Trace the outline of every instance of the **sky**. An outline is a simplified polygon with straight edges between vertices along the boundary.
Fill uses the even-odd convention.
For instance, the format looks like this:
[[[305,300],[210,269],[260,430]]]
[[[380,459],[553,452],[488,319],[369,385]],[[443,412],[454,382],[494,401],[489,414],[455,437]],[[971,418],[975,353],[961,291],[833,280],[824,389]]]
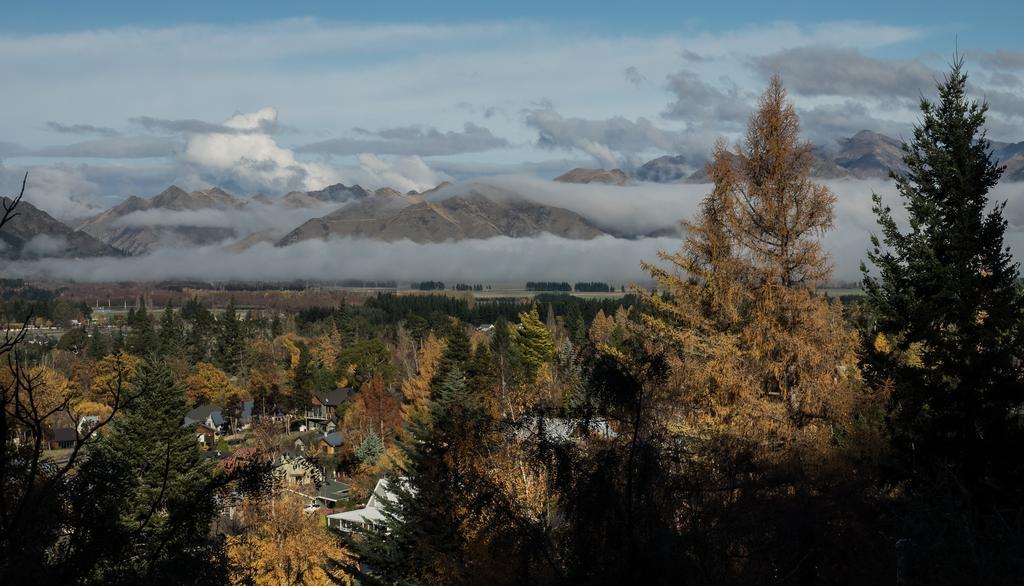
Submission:
[[[732,2],[728,4],[667,2],[601,5],[591,2],[172,2],[42,2],[5,5],[0,26],[0,129],[0,194],[16,190],[23,172],[30,172],[29,201],[68,222],[93,214],[131,195],[152,196],[174,183],[188,190],[219,186],[239,196],[317,189],[336,182],[419,191],[440,183],[498,176],[550,179],[575,166],[633,169],[660,154],[682,155],[691,168],[701,167],[716,140],[737,141],[770,75],[780,74],[801,117],[804,138],[825,147],[867,128],[901,139],[909,136],[921,96],[929,97],[957,50],[966,57],[973,96],[989,101],[989,138],[1010,142],[1024,141],[1024,45],[1019,32],[1024,3],[988,2],[981,11],[935,2]],[[870,185],[839,194],[869,209]]]

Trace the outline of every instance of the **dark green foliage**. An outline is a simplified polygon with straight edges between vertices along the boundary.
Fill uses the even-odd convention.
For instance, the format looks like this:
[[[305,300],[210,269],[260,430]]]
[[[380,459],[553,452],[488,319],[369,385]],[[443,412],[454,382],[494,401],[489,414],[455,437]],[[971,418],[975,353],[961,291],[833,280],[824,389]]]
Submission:
[[[230,375],[236,375],[241,364],[244,347],[244,343],[242,325],[238,318],[235,304],[232,298],[218,320],[215,353],[215,363],[223,370]]]
[[[126,340],[127,350],[131,353],[141,357],[160,352],[161,346],[153,318],[147,311],[145,305],[141,304],[137,311],[130,311],[127,319],[130,330]]]
[[[56,345],[56,349],[64,350],[76,354],[82,353],[88,347],[89,339],[89,335],[84,328],[77,327],[69,330],[60,338]]]
[[[525,287],[527,291],[546,291],[550,292],[557,291],[570,292],[574,289],[568,282],[535,282],[531,281],[526,283]]]
[[[216,328],[216,324],[213,314],[196,299],[192,299],[184,304],[181,310],[181,317],[188,322],[188,330],[186,338],[186,348],[191,363],[202,362],[211,362],[213,340]]]
[[[380,374],[384,379],[386,385],[392,383],[397,373],[391,357],[391,353],[384,342],[379,337],[344,346],[337,356],[334,368],[334,376],[333,380],[348,379],[347,386],[357,389],[376,374]]]
[[[984,129],[986,105],[969,100],[962,59],[939,86],[939,102],[921,101],[922,119],[904,150],[908,174],[894,177],[909,218],[909,232],[902,233],[889,207],[875,195],[875,210],[884,238],[873,238],[868,260],[877,268],[878,278],[866,273],[864,283],[869,302],[877,314],[877,330],[889,336],[899,352],[920,351],[920,364],[876,355],[875,378],[894,381],[895,435],[909,462],[927,467],[952,465],[971,491],[980,490],[995,496],[1020,495],[1020,427],[1011,424],[1012,410],[1024,403],[1024,378],[1017,363],[1024,347],[1024,300],[1018,283],[1018,269],[1004,243],[1004,202],[991,206],[987,193],[999,180],[1002,170],[993,159]]]
[[[602,282],[576,282],[573,288],[575,292],[609,292],[614,291],[614,288],[609,284]]]
[[[170,371],[161,363],[145,363],[140,374],[137,398],[94,447],[76,478],[69,521],[75,532],[68,545],[72,567],[90,567],[89,574],[78,577],[90,582],[123,583],[156,580],[161,583],[172,583],[179,580],[209,582],[219,579],[216,558],[219,544],[209,536],[209,526],[218,510],[210,486],[213,478],[212,465],[200,457],[191,431],[181,426],[181,418],[186,409],[183,392],[175,385]]]
[[[384,452],[385,447],[380,437],[371,430],[360,444],[355,451],[355,456],[362,462],[368,465],[372,465],[376,463]]]
[[[159,336],[161,349],[164,356],[180,356],[185,353],[187,336],[184,322],[179,313],[175,312],[169,305],[165,309],[161,317],[159,331]]]
[[[102,334],[97,326],[93,326],[90,331],[86,352],[88,357],[93,360],[99,360],[110,352],[110,342],[109,337]]]
[[[484,409],[459,370],[455,368],[434,389],[428,420],[414,424],[413,439],[406,447],[409,464],[401,471],[402,479],[390,479],[396,499],[385,508],[386,526],[369,529],[351,543],[373,571],[362,578],[369,584],[458,583],[532,583],[529,573],[521,574],[529,565],[516,563],[516,559],[524,559],[522,552],[537,544],[519,532],[520,521],[488,479],[474,467],[475,458],[485,449],[490,421]],[[468,546],[459,530],[483,510],[502,511],[479,535],[502,547],[485,553],[490,558],[486,563],[468,564],[465,554]],[[494,535],[509,535],[508,542]],[[478,545],[476,556],[484,553]]]

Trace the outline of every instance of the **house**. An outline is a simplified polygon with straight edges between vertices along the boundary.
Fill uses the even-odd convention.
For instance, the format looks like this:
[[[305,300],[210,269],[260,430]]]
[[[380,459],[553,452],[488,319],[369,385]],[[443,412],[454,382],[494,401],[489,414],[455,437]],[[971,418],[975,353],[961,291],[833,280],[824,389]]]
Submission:
[[[302,455],[302,450],[296,451],[286,451],[281,455],[278,466],[282,472],[285,483],[290,486],[300,486],[310,484],[316,481],[318,475],[318,471],[316,467],[309,459]]]
[[[190,427],[198,425],[202,425],[213,430],[218,434],[226,431],[226,421],[223,416],[221,408],[217,406],[209,404],[205,404],[196,407],[187,413],[184,417],[183,427]]]
[[[326,508],[332,509],[337,507],[338,502],[347,499],[350,493],[350,487],[348,484],[328,479],[323,482],[320,487],[317,494],[316,501],[320,503]]]
[[[85,415],[80,418],[78,422],[77,429],[78,434],[83,437],[91,435],[99,424],[99,416],[95,415]]]
[[[76,442],[78,439],[78,434],[76,428],[66,427],[61,427],[53,429],[53,438],[50,444],[51,449],[70,449],[74,447]]]
[[[321,451],[329,455],[335,454],[337,450],[339,450],[343,442],[342,435],[340,431],[336,431],[331,433],[326,434],[320,438],[319,446]]]
[[[335,418],[338,406],[351,398],[354,393],[353,389],[348,387],[334,389],[329,391],[319,391],[314,393],[312,400],[313,407],[305,412],[306,428],[311,430],[314,426],[319,427],[324,425],[329,421]]]
[[[374,524],[379,525],[384,523],[385,519],[383,510],[387,503],[394,502],[396,497],[390,486],[390,480],[381,477],[377,482],[365,506],[359,509],[327,515],[327,522],[329,527],[345,532],[349,532],[356,528]],[[404,485],[407,481],[403,478],[396,480]]]
[[[487,333],[495,331],[495,326],[492,324],[481,324],[475,329],[479,332],[483,332]]]

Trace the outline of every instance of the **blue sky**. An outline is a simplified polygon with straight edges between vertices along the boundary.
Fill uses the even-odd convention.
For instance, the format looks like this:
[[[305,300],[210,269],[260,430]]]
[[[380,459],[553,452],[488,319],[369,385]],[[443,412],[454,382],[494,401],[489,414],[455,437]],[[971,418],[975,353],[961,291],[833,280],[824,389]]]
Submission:
[[[4,32],[50,32],[137,25],[155,27],[189,23],[232,24],[275,20],[299,15],[343,22],[380,23],[384,22],[463,23],[519,20],[552,23],[575,28],[615,33],[718,31],[775,21],[806,23],[841,20],[854,20],[929,28],[959,36],[965,44],[991,49],[1017,41],[1024,10],[1020,1],[985,2],[982,9],[970,9],[960,2],[900,2],[869,0],[852,3],[813,1],[784,2],[738,1],[728,3],[692,2],[598,3],[590,1],[546,1],[524,0],[509,2],[457,1],[437,2],[409,1],[369,2],[317,1],[289,2],[258,0],[245,2],[184,0],[173,2],[108,1],[78,2],[39,0],[32,2],[7,3],[0,29]]]
[[[0,22],[0,75],[5,81],[5,107],[0,110],[0,178],[6,186],[27,169],[45,186],[45,205],[59,215],[82,214],[132,194],[152,195],[173,182],[190,189],[218,185],[243,195],[319,188],[333,181],[419,190],[441,181],[508,173],[552,177],[573,165],[631,168],[662,154],[681,154],[696,169],[717,139],[736,139],[770,74],[780,72],[802,117],[805,138],[823,146],[864,129],[905,137],[916,117],[916,99],[929,93],[958,45],[967,56],[975,94],[991,101],[990,134],[998,140],[1024,140],[1024,47],[1018,30],[1024,11],[1017,3],[990,4],[968,13],[950,3],[862,2],[736,3],[620,3],[611,8],[591,2],[172,2],[55,2],[9,3]]]

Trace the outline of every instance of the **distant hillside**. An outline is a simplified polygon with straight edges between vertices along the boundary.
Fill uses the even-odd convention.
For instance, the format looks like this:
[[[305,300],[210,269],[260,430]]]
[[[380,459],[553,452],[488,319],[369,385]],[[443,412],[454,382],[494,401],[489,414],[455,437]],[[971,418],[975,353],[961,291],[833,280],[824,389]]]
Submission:
[[[577,183],[581,184],[598,183],[613,185],[624,185],[629,182],[629,177],[626,173],[619,169],[608,170],[601,168],[575,168],[555,178],[554,181],[566,183]]]
[[[105,256],[122,256],[121,252],[86,233],[71,228],[24,200],[18,204],[16,211],[18,215],[9,221],[0,232],[0,248],[5,258],[14,259],[40,258],[44,257],[75,258]],[[10,203],[10,199],[3,196],[4,203]]]
[[[146,253],[159,246],[196,246],[219,242],[236,236],[234,230],[228,227],[210,226],[153,224],[142,222],[135,223],[125,221],[130,214],[142,212],[176,212],[218,209],[239,209],[244,205],[243,201],[217,188],[206,190],[186,192],[176,186],[172,186],[150,200],[133,196],[81,224],[79,229],[110,245],[133,255]]]
[[[683,180],[689,176],[691,168],[684,157],[680,155],[673,156],[665,155],[649,161],[638,168],[633,174],[635,178],[642,181],[662,183],[669,183]]]
[[[839,139],[831,144],[815,147],[814,154],[816,159],[813,169],[814,175],[820,179],[834,179],[846,177],[861,178],[888,178],[890,169],[902,174],[906,169],[902,161],[902,151],[900,141],[879,133],[864,130],[851,137]],[[638,180],[665,183],[681,181],[691,183],[703,183],[709,180],[703,166],[688,175],[686,162],[682,156],[670,156],[666,155],[652,160],[639,167],[632,175]]]
[[[325,216],[307,222],[280,240],[277,245],[282,246],[305,240],[332,237],[358,237],[392,241],[408,239],[418,243],[487,238],[498,236],[529,237],[547,233],[574,239],[589,239],[602,235],[603,231],[581,216],[568,210],[527,201],[520,194],[485,184],[471,184],[443,199],[435,200],[418,196],[374,195]]]

